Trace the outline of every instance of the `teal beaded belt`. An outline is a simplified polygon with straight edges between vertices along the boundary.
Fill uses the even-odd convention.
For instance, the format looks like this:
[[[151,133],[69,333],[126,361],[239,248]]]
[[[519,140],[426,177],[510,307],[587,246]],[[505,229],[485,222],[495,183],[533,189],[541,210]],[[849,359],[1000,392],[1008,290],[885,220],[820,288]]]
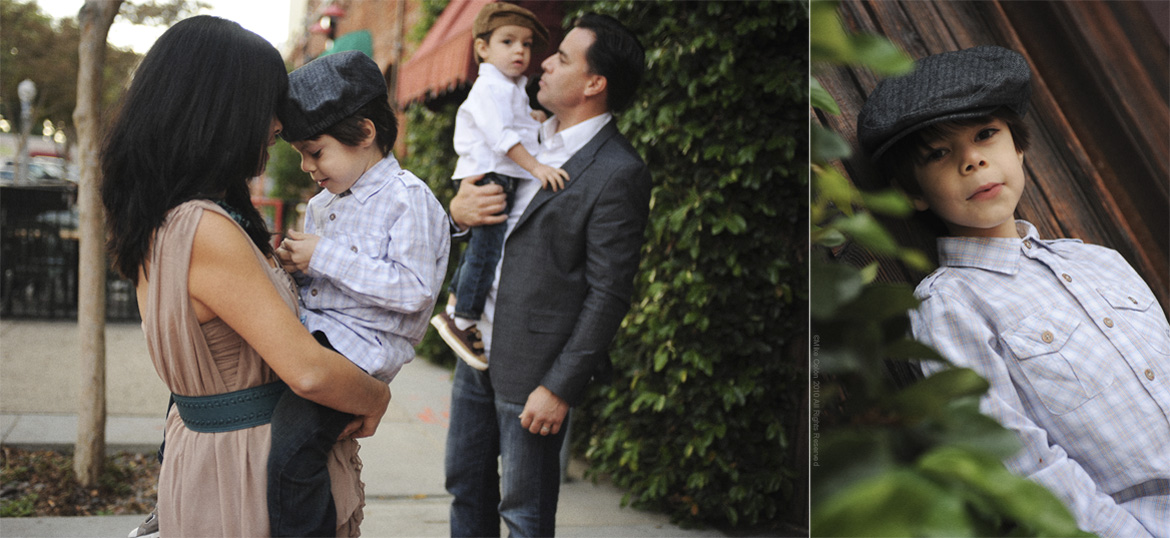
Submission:
[[[279,381],[228,393],[206,396],[181,396],[173,393],[172,398],[187,428],[193,431],[207,433],[225,432],[258,426],[269,423],[274,409],[279,399],[289,388],[285,383]]]

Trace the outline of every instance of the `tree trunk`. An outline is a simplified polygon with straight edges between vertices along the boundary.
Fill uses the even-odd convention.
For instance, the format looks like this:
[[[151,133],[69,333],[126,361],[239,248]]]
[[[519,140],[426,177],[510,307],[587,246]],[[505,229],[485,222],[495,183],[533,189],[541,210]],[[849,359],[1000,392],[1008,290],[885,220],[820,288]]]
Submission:
[[[97,483],[104,462],[106,409],[105,378],[106,263],[104,233],[104,218],[99,191],[100,178],[99,157],[102,127],[101,108],[101,94],[109,30],[123,0],[86,0],[78,15],[80,32],[77,106],[72,117],[77,128],[80,175],[78,199],[80,217],[79,230],[79,274],[78,321],[82,380],[74,461],[75,474],[83,485],[92,486]]]

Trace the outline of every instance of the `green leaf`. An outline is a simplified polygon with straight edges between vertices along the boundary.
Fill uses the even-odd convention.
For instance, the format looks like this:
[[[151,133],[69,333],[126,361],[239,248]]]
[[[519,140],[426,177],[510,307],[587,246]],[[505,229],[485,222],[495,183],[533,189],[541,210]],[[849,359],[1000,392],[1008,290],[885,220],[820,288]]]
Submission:
[[[1016,522],[1041,535],[1066,537],[1077,536],[1093,536],[1078,529],[1075,520],[1061,501],[1039,484],[1016,476],[1009,472],[999,460],[954,447],[943,447],[932,451],[921,458],[917,465],[923,473],[939,480],[954,482],[975,494],[983,496],[989,503]]]
[[[811,241],[815,244],[830,248],[834,248],[843,245],[847,239],[840,231],[832,228],[826,229],[813,226],[811,234]]]
[[[974,526],[960,496],[941,487],[922,475],[908,470],[894,470],[860,482],[813,507],[811,534],[815,536],[975,536]]]
[[[987,392],[989,385],[987,381],[972,370],[968,369],[953,368],[944,370],[919,381],[899,393],[895,398],[895,402],[898,407],[905,410],[941,410],[956,398],[981,395]]]
[[[851,37],[850,40],[857,62],[870,68],[878,75],[887,76],[895,76],[910,72],[914,66],[913,60],[889,40],[882,36],[870,34],[859,34]]]
[[[858,243],[875,254],[888,255],[896,253],[899,249],[897,243],[885,228],[868,213],[858,213],[851,216],[843,216],[833,221],[832,225],[851,237]]]
[[[909,267],[920,272],[928,272],[934,269],[934,265],[922,252],[915,249],[904,249],[899,250],[898,256],[900,260]]]
[[[840,109],[832,96],[826,91],[815,77],[810,77],[810,102],[813,107],[818,108],[834,115],[840,115]]]
[[[852,153],[852,149],[848,142],[834,132],[823,127],[814,122],[810,127],[810,153],[812,161],[818,163],[826,163],[849,157]]]
[[[819,196],[831,202],[838,210],[847,215],[851,215],[854,190],[851,183],[838,170],[831,166],[813,166],[817,173],[813,181]]]
[[[826,61],[836,63],[842,63],[850,60],[853,56],[852,45],[841,23],[837,13],[837,3],[826,1],[813,1],[810,7],[810,25],[809,40],[810,56],[813,61]]]
[[[873,193],[861,192],[860,196],[865,207],[871,211],[877,214],[900,218],[908,217],[914,213],[914,207],[911,201],[905,195],[898,191],[893,189]]]
[[[860,295],[864,286],[859,270],[842,264],[831,264],[823,262],[814,261],[810,270],[810,315],[814,318],[826,319],[833,314],[843,305],[852,301]]]

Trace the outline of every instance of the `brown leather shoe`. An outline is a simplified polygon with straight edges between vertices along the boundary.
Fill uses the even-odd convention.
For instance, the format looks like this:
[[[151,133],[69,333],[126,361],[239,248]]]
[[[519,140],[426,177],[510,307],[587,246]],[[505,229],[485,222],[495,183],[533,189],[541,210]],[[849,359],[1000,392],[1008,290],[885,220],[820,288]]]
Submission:
[[[484,350],[481,334],[476,325],[464,330],[459,329],[452,318],[444,311],[431,318],[430,323],[434,326],[445,343],[455,352],[457,356],[473,368],[482,371],[487,370],[488,363]]]

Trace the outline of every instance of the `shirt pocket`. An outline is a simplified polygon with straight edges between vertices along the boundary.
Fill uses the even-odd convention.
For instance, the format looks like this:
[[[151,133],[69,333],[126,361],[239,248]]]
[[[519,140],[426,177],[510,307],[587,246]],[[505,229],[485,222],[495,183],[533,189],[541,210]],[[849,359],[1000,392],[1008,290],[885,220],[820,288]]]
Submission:
[[[350,252],[372,259],[383,259],[386,255],[390,238],[386,235],[360,234],[347,234],[341,237],[344,245]]]
[[[1160,308],[1155,307],[1155,298],[1149,292],[1139,289],[1129,289],[1119,286],[1097,288],[1098,293],[1104,298],[1123,320],[1132,327],[1134,338],[1144,343],[1149,350],[1161,355],[1170,355],[1170,327]]]
[[[1002,335],[1002,340],[1015,358],[1034,394],[1052,414],[1061,415],[1074,410],[1095,397],[1114,380],[1107,370],[1096,367],[1096,361],[1106,358],[1084,356],[1085,347],[1077,342],[1089,336],[1090,328],[1084,328],[1078,319],[1061,316],[1056,312],[1041,312],[1027,317],[1012,330]]]

